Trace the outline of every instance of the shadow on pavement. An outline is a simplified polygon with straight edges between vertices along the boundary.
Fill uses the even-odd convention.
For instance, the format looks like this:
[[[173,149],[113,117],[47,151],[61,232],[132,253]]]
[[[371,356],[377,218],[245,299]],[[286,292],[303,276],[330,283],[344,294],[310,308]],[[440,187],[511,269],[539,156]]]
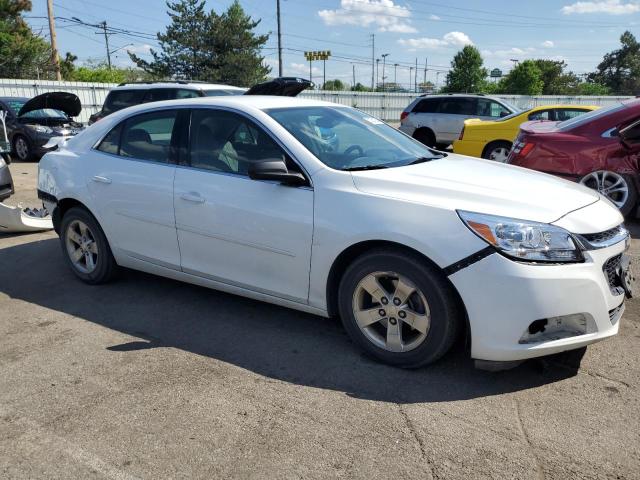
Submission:
[[[477,371],[464,348],[459,346],[436,365],[416,370],[404,370],[382,365],[360,354],[351,343],[337,320],[323,318],[175,281],[127,270],[112,284],[89,287],[78,280],[64,264],[57,238],[0,249],[0,291],[14,298],[71,315],[134,336],[137,340],[107,347],[115,356],[142,349],[170,347],[217,359],[271,378],[296,384],[339,391],[356,398],[402,403],[452,401],[495,395],[527,389],[568,378],[576,374],[576,366],[554,364],[552,368],[540,369],[540,362],[528,362],[513,370],[497,373]]]

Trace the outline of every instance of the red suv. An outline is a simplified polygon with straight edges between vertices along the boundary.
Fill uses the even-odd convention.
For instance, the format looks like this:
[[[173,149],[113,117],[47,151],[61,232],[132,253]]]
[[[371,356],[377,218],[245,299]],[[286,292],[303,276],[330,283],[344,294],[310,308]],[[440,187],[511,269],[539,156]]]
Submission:
[[[640,186],[638,153],[640,153],[640,100],[631,100],[593,111],[563,122],[528,122],[521,125],[520,131],[507,160],[509,164],[525,167],[570,179],[597,190],[617,205],[625,217],[637,208]]]

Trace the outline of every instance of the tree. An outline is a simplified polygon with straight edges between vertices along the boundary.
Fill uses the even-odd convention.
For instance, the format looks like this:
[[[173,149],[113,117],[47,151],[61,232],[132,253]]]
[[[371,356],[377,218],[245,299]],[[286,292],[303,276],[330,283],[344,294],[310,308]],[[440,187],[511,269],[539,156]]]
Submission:
[[[48,78],[53,76],[53,66],[51,60],[51,49],[49,43],[33,32],[23,19],[22,13],[31,10],[31,0],[0,0],[0,70],[3,77],[8,78],[32,78],[41,77]]]
[[[64,80],[73,80],[74,73],[75,69],[75,61],[79,58],[69,52],[66,52],[65,58],[60,60],[60,65],[61,75]]]
[[[540,71],[540,77],[543,83],[542,95],[565,95],[573,93],[579,82],[578,77],[572,72],[565,72],[566,64],[564,61],[560,61],[544,59],[538,59],[533,61]]]
[[[364,85],[359,82],[353,86],[351,87],[351,91],[364,92],[370,92],[372,91],[371,88]]]
[[[577,85],[575,89],[574,94],[578,95],[597,96],[604,96],[610,94],[609,88],[604,85],[589,81],[585,82],[581,82]]]
[[[589,80],[603,85],[609,89],[612,93],[622,95],[636,95],[640,93],[640,44],[631,32],[625,31],[620,38],[621,48],[606,54],[600,64],[598,65],[597,70],[589,75]]]
[[[329,80],[322,85],[322,90],[336,91],[340,91],[347,90],[347,86],[340,80],[338,79],[334,79],[336,80]]]
[[[237,0],[233,2],[225,12],[219,15],[212,10],[208,13],[204,10],[205,0],[179,0],[175,2],[167,2],[168,13],[172,21],[164,33],[158,33],[157,37],[161,51],[151,50],[152,61],[147,61],[134,54],[129,54],[133,62],[140,68],[157,77],[171,77],[198,80],[216,81],[241,86],[249,86],[265,79],[266,75],[270,72],[270,68],[263,65],[264,58],[260,54],[260,49],[268,39],[268,35],[257,35],[252,31],[261,23],[250,18],[244,11]]]
[[[472,45],[467,45],[455,55],[451,63],[452,68],[448,73],[446,79],[446,84],[442,91],[453,93],[461,93],[478,92],[482,83],[487,76],[488,72],[483,66],[483,60],[478,49]]]
[[[500,82],[498,89],[501,93],[529,95],[540,95],[543,91],[544,84],[541,71],[533,60],[526,60],[521,62],[506,75]]]

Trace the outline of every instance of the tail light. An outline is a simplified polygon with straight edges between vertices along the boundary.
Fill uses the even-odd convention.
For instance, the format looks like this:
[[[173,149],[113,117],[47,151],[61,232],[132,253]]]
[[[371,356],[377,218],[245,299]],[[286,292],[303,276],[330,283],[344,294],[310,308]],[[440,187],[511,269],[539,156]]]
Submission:
[[[465,132],[465,128],[464,125],[459,136],[458,140],[463,140],[464,132]]]
[[[513,146],[513,153],[518,155],[523,158],[527,156],[531,151],[534,148],[535,144],[530,142],[516,142]]]
[[[407,111],[403,111],[400,116],[400,120],[401,122],[408,116],[408,112]]]

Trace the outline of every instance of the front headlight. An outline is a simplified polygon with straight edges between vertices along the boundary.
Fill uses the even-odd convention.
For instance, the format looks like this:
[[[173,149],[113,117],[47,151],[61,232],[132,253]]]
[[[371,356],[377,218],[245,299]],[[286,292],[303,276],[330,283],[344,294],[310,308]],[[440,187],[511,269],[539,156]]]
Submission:
[[[504,254],[518,260],[538,262],[576,262],[583,261],[583,256],[572,236],[568,231],[554,225],[464,211],[458,211],[459,216],[470,230]]]
[[[49,134],[53,133],[53,131],[50,127],[39,125],[31,125],[31,126],[36,132],[45,134]]]

